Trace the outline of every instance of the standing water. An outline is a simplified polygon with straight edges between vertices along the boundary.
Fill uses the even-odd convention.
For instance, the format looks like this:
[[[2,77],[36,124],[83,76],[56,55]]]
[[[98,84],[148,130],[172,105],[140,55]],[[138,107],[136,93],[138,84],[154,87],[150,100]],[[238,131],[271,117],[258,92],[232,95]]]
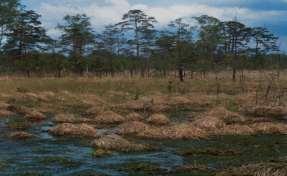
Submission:
[[[37,138],[25,141],[20,141],[11,139],[8,137],[10,130],[6,127],[9,120],[0,120],[0,176],[21,175],[51,175],[55,176],[78,175],[99,175],[122,176],[129,175],[129,173],[119,170],[116,166],[134,162],[141,163],[149,162],[159,166],[164,169],[170,170],[183,164],[183,159],[178,155],[176,155],[174,151],[167,148],[162,151],[144,153],[128,154],[127,153],[121,154],[115,154],[108,157],[100,158],[92,158],[93,148],[89,146],[89,141],[78,139],[56,138],[48,134],[48,129],[54,125],[48,121],[36,125],[28,131],[38,136]]]
[[[0,119],[0,176],[20,175],[45,176],[101,175],[115,176],[138,175],[166,175],[166,173],[173,173],[170,175],[182,175],[174,172],[178,167],[185,165],[205,165],[208,169],[207,173],[202,175],[213,175],[214,172],[233,166],[240,166],[246,164],[273,161],[287,156],[287,137],[283,135],[245,136],[230,136],[211,138],[207,140],[150,141],[140,141],[155,145],[159,150],[151,152],[129,153],[116,153],[112,155],[101,158],[94,158],[92,154],[94,150],[90,145],[90,141],[76,138],[60,138],[51,136],[47,130],[55,125],[50,121],[34,124],[27,132],[38,136],[37,137],[26,141],[14,140],[9,137],[9,134],[14,131],[7,127],[12,122],[7,119]],[[190,171],[187,175],[193,175]]]

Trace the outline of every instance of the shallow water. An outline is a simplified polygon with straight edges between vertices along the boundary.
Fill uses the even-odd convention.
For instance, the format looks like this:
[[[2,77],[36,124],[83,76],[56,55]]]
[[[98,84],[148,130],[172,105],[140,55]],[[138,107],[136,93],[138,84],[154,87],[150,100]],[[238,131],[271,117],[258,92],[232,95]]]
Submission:
[[[203,164],[208,166],[210,170],[214,170],[249,163],[274,160],[287,155],[287,137],[282,135],[274,136],[244,136],[238,137],[233,136],[212,138],[208,140],[170,141],[148,141],[159,147],[158,151],[142,153],[123,154],[116,154],[102,158],[92,158],[93,148],[89,147],[89,141],[77,139],[55,138],[49,135],[47,131],[53,124],[49,121],[34,125],[28,132],[38,135],[38,138],[26,141],[18,141],[9,139],[7,135],[11,131],[6,128],[8,120],[1,119],[0,124],[0,176],[21,175],[51,175],[56,176],[79,175],[93,175],[100,174],[112,176],[122,176],[134,174],[134,172],[131,168],[127,169],[121,169],[125,164],[134,163],[151,163],[158,166],[165,171],[170,171],[179,166],[186,164]]]
[[[17,141],[7,138],[5,134],[9,134],[9,130],[5,128],[5,122],[3,119],[0,123],[0,133],[6,133],[0,137],[0,175],[2,176],[26,174],[35,175],[54,175],[58,176],[77,175],[101,174],[115,176],[124,176],[129,174],[127,173],[118,171],[106,166],[119,165],[134,162],[150,162],[155,164],[159,164],[162,168],[169,169],[182,165],[183,161],[182,157],[178,156],[168,149],[161,151],[133,154],[115,154],[109,157],[97,159],[92,157],[93,148],[89,147],[88,141],[76,139],[72,139],[54,138],[47,133],[48,128],[52,125],[50,122],[45,122],[37,125],[29,131],[33,134],[38,134],[38,138],[26,141]]]

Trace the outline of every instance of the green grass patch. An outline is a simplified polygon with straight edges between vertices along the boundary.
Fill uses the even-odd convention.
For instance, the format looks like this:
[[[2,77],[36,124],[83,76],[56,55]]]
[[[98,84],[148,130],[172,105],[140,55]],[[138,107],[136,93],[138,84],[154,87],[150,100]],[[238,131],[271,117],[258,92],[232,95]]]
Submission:
[[[38,162],[42,164],[49,165],[56,165],[61,166],[67,168],[72,168],[79,167],[82,163],[83,162],[75,161],[62,157],[45,157],[38,160]]]

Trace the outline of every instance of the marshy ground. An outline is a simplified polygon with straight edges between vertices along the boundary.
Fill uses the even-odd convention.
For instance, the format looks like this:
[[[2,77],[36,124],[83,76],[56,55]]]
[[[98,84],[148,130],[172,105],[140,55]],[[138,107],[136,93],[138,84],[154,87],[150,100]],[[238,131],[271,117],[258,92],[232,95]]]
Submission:
[[[285,72],[278,75],[271,72],[246,72],[244,77],[235,82],[227,77],[228,73],[217,74],[217,78],[211,73],[204,78],[195,78],[182,83],[172,79],[163,79],[125,78],[119,77],[98,79],[89,77],[74,78],[68,77],[59,79],[51,78],[31,78],[1,77],[0,83],[0,175],[108,175],[112,176],[139,175],[158,175],[185,176],[189,175],[216,176],[244,176],[248,175],[261,176],[287,176],[287,113],[286,102],[287,78]]]

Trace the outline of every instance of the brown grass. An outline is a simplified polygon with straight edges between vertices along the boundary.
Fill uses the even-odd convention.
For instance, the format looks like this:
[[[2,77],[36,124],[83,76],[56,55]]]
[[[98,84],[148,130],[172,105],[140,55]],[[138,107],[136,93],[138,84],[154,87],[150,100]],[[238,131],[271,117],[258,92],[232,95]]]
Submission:
[[[137,144],[126,139],[118,135],[114,134],[110,135],[107,135],[93,141],[92,144],[94,147],[110,151],[121,151],[125,152],[138,151],[146,150],[150,148],[148,145],[141,144]]]
[[[168,125],[170,122],[169,118],[163,114],[154,114],[150,116],[147,120],[148,123],[155,125],[160,125],[158,126],[164,125]]]
[[[92,126],[85,124],[80,124],[62,123],[64,124],[60,124],[53,128],[48,131],[54,135],[59,136],[70,136],[87,137],[95,137],[96,135],[96,129]]]
[[[258,72],[253,72],[245,71],[245,80],[233,82],[230,78],[230,73],[224,72],[218,74],[218,79],[216,80],[214,74],[210,73],[203,79],[196,76],[194,80],[187,80],[183,83],[179,83],[175,78],[163,79],[155,78],[147,79],[136,77],[132,78],[120,77],[97,78],[85,77],[67,77],[59,79],[53,78],[30,78],[10,77],[0,78],[0,109],[2,113],[0,116],[6,115],[12,112],[26,116],[26,118],[34,120],[42,120],[46,118],[48,113],[57,114],[65,114],[60,117],[55,118],[55,122],[84,123],[88,123],[90,118],[94,122],[109,124],[118,124],[125,123],[126,127],[120,129],[125,129],[123,133],[128,133],[131,131],[139,136],[144,136],[154,138],[186,138],[215,134],[221,135],[230,134],[240,134],[275,133],[286,134],[284,122],[278,123],[278,120],[282,121],[286,115],[286,106],[287,98],[282,90],[287,86],[287,79],[286,73],[282,73],[280,79],[273,81],[270,87],[270,72],[266,71]],[[170,124],[165,127],[153,127],[154,121],[150,125],[142,123],[143,119],[141,116],[148,117],[154,113],[165,114],[169,116],[169,113],[182,111],[193,112],[192,122],[178,122]],[[174,88],[171,93],[168,89],[169,81],[173,82]],[[128,121],[135,121],[137,122],[124,123]],[[129,129],[126,124],[131,124]],[[269,86],[268,95],[266,93]],[[219,84],[220,90],[217,89]]]
[[[236,168],[232,168],[228,170],[216,174],[216,176],[244,176],[248,175],[257,176],[286,176],[287,174],[287,168],[286,163],[260,163],[258,164],[252,164],[246,165]]]
[[[123,123],[127,120],[124,117],[112,111],[106,111],[104,112],[103,112],[93,118],[93,119],[96,123],[105,124],[116,124]]]
[[[172,124],[174,125],[163,127],[154,127],[146,128],[142,131],[137,134],[138,137],[150,139],[173,139],[171,140],[180,139],[194,139],[205,138],[206,136],[206,132],[203,130],[194,126],[191,124]]]

